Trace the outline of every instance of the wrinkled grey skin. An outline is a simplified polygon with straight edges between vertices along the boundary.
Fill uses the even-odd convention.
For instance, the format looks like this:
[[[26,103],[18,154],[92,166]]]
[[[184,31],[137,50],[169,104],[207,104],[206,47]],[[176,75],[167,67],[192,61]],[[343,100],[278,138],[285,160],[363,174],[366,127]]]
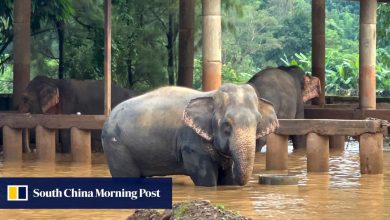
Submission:
[[[210,92],[201,92],[187,88],[175,87],[164,87],[123,102],[113,109],[102,130],[102,142],[112,177],[143,177],[173,175],[189,175],[195,184],[201,186],[230,185],[243,185],[247,183],[252,173],[254,161],[256,136],[261,137],[273,131],[279,125],[271,103],[263,100],[259,100],[253,88],[248,85],[239,86],[231,84],[225,84],[218,90]]]
[[[254,75],[247,83],[254,87],[261,98],[267,99],[273,103],[278,119],[304,119],[304,94],[309,94],[308,99],[319,96],[320,88],[319,79],[315,77],[306,77],[304,71],[298,67],[292,66],[290,67],[268,68]],[[294,149],[301,148],[305,148],[306,145],[304,136],[292,136]],[[262,138],[257,141],[257,151],[260,151],[265,144],[266,138]]]
[[[18,105],[18,108],[20,112],[36,114],[75,114],[79,112],[86,115],[99,115],[104,114],[104,82],[100,80],[70,80],[52,79],[45,76],[37,76],[30,82],[24,92]],[[112,106],[116,105],[122,101],[128,99],[138,94],[133,91],[112,85]],[[69,131],[62,130],[61,135],[61,139],[62,145],[61,152],[70,152],[70,136]],[[91,132],[93,149],[98,151],[102,149],[100,139],[101,130]]]

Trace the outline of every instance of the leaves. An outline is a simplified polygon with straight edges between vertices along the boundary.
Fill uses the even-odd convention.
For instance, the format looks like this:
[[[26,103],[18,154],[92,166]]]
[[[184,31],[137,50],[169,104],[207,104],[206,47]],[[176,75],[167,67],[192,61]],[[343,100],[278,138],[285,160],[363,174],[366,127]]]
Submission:
[[[259,70],[270,66],[287,65],[298,65],[307,72],[311,73],[311,0],[223,0],[222,5],[222,74],[223,82],[243,83]],[[114,81],[124,87],[134,87],[142,91],[168,84],[167,58],[167,34],[169,30],[169,15],[173,16],[173,43],[174,65],[173,69],[174,76],[178,63],[177,51],[178,47],[177,35],[178,27],[178,0],[112,0],[112,76]],[[103,0],[32,0],[32,31],[34,35],[32,42],[32,56],[31,71],[32,75],[43,74],[56,77],[58,64],[58,42],[55,23],[62,20],[65,24],[65,78],[92,79],[103,79],[103,54],[104,50],[103,25]],[[358,93],[359,59],[358,53],[359,19],[359,1],[327,1],[326,5],[326,93],[331,94],[353,95]],[[379,94],[385,94],[390,88],[390,4],[378,4],[377,31],[377,89]],[[12,32],[13,0],[0,0],[0,74],[1,80],[8,80],[12,73]],[[194,72],[194,87],[200,89],[201,83],[201,1],[196,1],[195,40],[196,49]],[[4,86],[0,86],[0,92],[10,90]]]

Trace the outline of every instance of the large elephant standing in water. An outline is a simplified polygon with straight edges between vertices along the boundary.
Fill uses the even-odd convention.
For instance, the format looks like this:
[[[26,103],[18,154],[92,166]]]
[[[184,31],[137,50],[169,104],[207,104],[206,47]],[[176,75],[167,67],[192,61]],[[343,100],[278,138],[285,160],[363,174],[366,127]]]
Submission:
[[[19,112],[38,114],[75,114],[79,112],[86,115],[100,115],[104,113],[104,82],[100,80],[76,80],[52,79],[45,76],[37,76],[30,82],[24,92],[18,105]],[[127,89],[121,88],[116,86],[112,86],[112,106],[116,105],[122,101],[131,98],[138,94],[137,92]],[[70,152],[70,136],[69,131],[61,131],[61,138],[62,146],[60,150],[62,152]],[[102,149],[100,139],[100,135],[101,131],[91,131],[93,149],[98,151]]]
[[[178,87],[164,87],[135,98],[123,102],[114,108],[104,125],[102,132],[102,142],[112,177],[144,177],[170,175],[189,175],[195,184],[203,186],[228,185],[243,185],[247,183],[252,173],[254,163],[256,139],[264,136],[274,131],[278,125],[276,115],[270,102],[258,98],[254,89],[248,85],[239,86],[231,84],[225,84],[219,90],[208,92],[201,92],[190,89]]]
[[[261,98],[265,98],[273,103],[278,119],[304,119],[304,103],[309,100],[315,97],[318,97],[321,92],[321,87],[319,78],[306,76],[303,70],[296,66],[283,67],[282,66],[277,68],[267,68],[254,75],[248,82],[248,83],[254,87]],[[292,136],[294,149],[306,147],[304,136]],[[265,138],[257,140],[257,150],[260,151],[265,142]]]

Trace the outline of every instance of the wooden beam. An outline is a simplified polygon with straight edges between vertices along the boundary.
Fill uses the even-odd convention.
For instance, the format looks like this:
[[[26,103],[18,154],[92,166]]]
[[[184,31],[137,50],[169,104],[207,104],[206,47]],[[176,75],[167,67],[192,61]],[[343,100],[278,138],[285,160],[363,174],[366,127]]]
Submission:
[[[376,62],[376,22],[377,0],[365,0],[360,2],[360,21],[359,44],[359,99],[360,109],[376,109],[376,74],[375,70]]]
[[[337,102],[350,102],[354,103],[354,102],[358,103],[359,101],[359,97],[357,96],[326,96],[325,99],[327,104],[331,104]],[[385,102],[386,103],[390,102],[390,97],[377,97],[376,100],[377,103],[381,103]]]
[[[321,88],[322,92],[318,98],[313,99],[312,104],[323,106],[325,103],[325,41],[325,0],[312,0],[312,75],[318,77],[321,82]]]
[[[13,107],[17,106],[22,94],[24,90],[27,86],[30,80],[30,57],[31,33],[30,26],[31,4],[31,0],[15,0],[14,3],[13,31],[13,84]]]
[[[179,25],[179,53],[178,76],[177,85],[192,88],[193,86],[193,79],[194,57],[194,44],[195,10],[195,0],[180,0]]]
[[[91,132],[88,130],[84,130],[73,127],[72,129],[71,127],[71,150],[72,158],[74,162],[78,162],[91,163]]]
[[[386,132],[387,128],[386,121],[378,120],[343,120],[321,119],[297,119],[293,120],[283,119],[279,119],[280,126],[275,133],[282,135],[305,135],[311,133],[315,133],[319,135],[342,135],[355,136],[360,135],[366,133],[382,133]]]
[[[339,119],[350,120],[357,119],[357,118],[361,119],[363,118],[362,111],[361,111],[357,109],[343,109],[325,108],[321,108],[313,109],[315,108],[311,109],[305,109],[304,114],[305,114],[305,118],[310,119]]]
[[[266,144],[267,148],[266,153],[266,170],[287,170],[288,168],[288,136],[284,135],[273,134],[269,134],[267,137]]]
[[[369,118],[376,118],[384,120],[390,121],[390,109],[384,109],[366,110],[356,109],[324,108],[308,108],[306,109],[305,110],[305,118],[310,119],[342,119],[347,120],[345,119],[355,120]]]
[[[360,159],[360,163],[361,173],[364,174],[382,174],[383,172],[383,135],[381,134],[364,134],[360,136],[360,145],[359,149]]]
[[[104,62],[104,75],[105,79],[104,88],[105,95],[104,108],[104,115],[108,116],[111,111],[111,16],[111,0],[104,0],[104,42],[105,47]]]
[[[218,89],[221,85],[222,58],[221,49],[221,43],[222,45],[221,36],[221,0],[202,0],[202,63],[203,67],[202,82],[202,90],[207,91]]]
[[[50,162],[55,162],[56,157],[55,140],[55,130],[49,129],[38,125],[36,128],[36,143],[37,147],[38,157],[41,161]]]
[[[383,132],[383,128],[387,128],[384,121],[380,120],[340,120],[318,119],[279,119],[280,128],[278,128],[276,133],[283,135],[304,135],[310,132],[313,132],[325,135],[358,135],[364,133],[372,133]],[[5,114],[0,112],[0,127],[8,126],[12,128],[33,128],[39,125],[51,129],[66,129],[74,127],[81,129],[101,129],[106,119],[106,116],[100,115],[36,115],[15,113]],[[313,110],[323,110],[321,109],[310,109]],[[345,109],[341,111],[349,111]]]
[[[328,136],[325,136],[319,135],[315,133],[309,133],[307,136],[307,142],[306,146],[307,146],[306,150],[307,154],[307,172],[328,172],[329,170],[329,140]]]
[[[3,126],[3,142],[4,160],[7,161],[22,161],[22,131],[21,129],[17,129],[11,128],[7,126]]]
[[[40,125],[47,128],[52,129],[68,129],[74,127],[81,129],[102,129],[106,116],[100,115],[42,115],[20,114],[14,113],[8,114],[0,113],[0,127],[7,126],[14,128],[34,128]]]

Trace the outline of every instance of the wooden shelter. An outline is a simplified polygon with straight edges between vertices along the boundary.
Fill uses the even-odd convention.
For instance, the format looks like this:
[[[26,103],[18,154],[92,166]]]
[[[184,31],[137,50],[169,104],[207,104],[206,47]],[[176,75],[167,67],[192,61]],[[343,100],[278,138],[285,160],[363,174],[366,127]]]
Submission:
[[[268,144],[275,147],[267,153],[267,165],[273,169],[286,169],[287,143],[285,135],[296,134],[308,134],[307,142],[311,146],[308,150],[308,171],[322,172],[327,170],[328,150],[329,143],[345,142],[342,135],[360,135],[361,153],[361,173],[383,173],[382,133],[387,124],[377,120],[365,120],[351,121],[341,120],[328,123],[322,120],[305,120],[301,121],[293,120],[281,120],[281,126],[276,133],[269,138]],[[70,128],[73,139],[72,144],[72,152],[76,161],[90,161],[90,152],[89,129],[100,129],[106,116],[28,116],[6,115],[2,114],[0,118],[0,125],[3,129],[5,141],[4,155],[6,159],[21,159],[21,128],[37,127],[37,139],[39,156],[44,160],[55,161],[53,129]],[[360,0],[360,32],[359,105],[359,109],[331,108],[326,105],[324,93],[313,102],[314,106],[306,109],[305,114],[307,118],[313,118],[363,119],[371,117],[390,120],[390,109],[382,109],[376,110],[375,78],[376,30],[376,11],[378,2],[390,2],[390,0]],[[221,84],[222,57],[221,52],[221,0],[202,0],[202,32],[203,90],[207,91],[219,88]],[[14,101],[18,98],[28,83],[30,74],[28,65],[30,56],[30,32],[29,28],[31,0],[15,0],[14,16]],[[181,58],[179,68],[186,72],[178,82],[190,87],[192,86],[193,56],[193,49],[194,11],[195,7],[194,0],[181,0],[180,29],[180,53],[189,57],[185,59]],[[323,91],[325,91],[325,0],[312,0],[312,71],[314,75],[320,78]],[[105,51],[104,68],[105,82],[105,115],[109,114],[111,107],[111,0],[104,0]],[[338,135],[335,140],[329,142],[328,135]],[[283,162],[278,162],[278,158],[283,158]],[[80,157],[76,155],[85,155]]]

